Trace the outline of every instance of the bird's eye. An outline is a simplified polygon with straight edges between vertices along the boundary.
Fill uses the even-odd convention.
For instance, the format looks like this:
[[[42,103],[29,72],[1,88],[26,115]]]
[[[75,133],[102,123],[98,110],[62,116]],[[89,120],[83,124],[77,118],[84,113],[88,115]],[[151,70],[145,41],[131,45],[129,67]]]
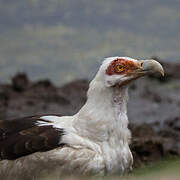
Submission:
[[[115,69],[117,71],[115,72],[120,72],[124,71],[124,66],[122,65],[117,65]]]

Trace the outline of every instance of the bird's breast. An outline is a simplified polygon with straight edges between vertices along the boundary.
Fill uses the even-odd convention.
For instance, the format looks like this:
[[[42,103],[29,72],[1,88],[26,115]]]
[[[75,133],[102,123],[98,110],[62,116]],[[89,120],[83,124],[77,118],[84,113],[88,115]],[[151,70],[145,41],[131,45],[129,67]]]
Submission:
[[[103,153],[104,159],[106,166],[106,170],[108,174],[121,173],[122,173],[127,170],[131,168],[133,161],[132,153],[131,152],[128,143],[124,143],[123,141],[119,141],[119,143],[118,144],[106,142],[104,142],[103,147]]]

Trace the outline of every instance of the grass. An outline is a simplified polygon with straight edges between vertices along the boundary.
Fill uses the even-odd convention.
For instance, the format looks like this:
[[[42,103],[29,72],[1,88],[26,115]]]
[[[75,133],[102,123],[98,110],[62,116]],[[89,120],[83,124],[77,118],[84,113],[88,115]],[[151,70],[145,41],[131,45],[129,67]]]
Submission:
[[[126,180],[153,180],[151,179],[157,180],[155,179],[162,180],[179,180],[180,178],[180,158],[174,157],[170,157],[172,158],[167,158],[155,163],[153,163],[143,168],[136,169],[132,172],[133,173],[128,175],[121,179]]]

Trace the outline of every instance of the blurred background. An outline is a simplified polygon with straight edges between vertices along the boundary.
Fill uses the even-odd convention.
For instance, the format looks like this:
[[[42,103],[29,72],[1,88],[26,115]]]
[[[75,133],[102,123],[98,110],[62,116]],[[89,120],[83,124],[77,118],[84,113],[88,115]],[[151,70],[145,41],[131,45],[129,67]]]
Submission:
[[[146,175],[151,179],[179,179],[180,158],[180,30],[180,0],[100,0],[96,1],[88,0],[30,0],[26,1],[22,0],[0,0],[0,119],[12,119],[20,117],[38,114],[48,114],[57,113],[63,115],[71,115],[77,112],[86,101],[86,94],[89,83],[98,69],[103,59],[109,56],[128,56],[138,59],[144,59],[153,57],[161,62],[165,70],[165,77],[151,76],[140,79],[131,85],[129,89],[130,99],[128,106],[128,113],[132,135],[131,149],[134,157],[134,170],[132,174],[132,179],[146,179]],[[162,160],[162,162],[156,162]]]
[[[72,80],[76,78],[92,78],[103,58],[110,56],[128,56],[136,58],[148,58],[152,56],[157,56],[166,61],[180,61],[180,56],[179,52],[180,46],[180,12],[179,14],[180,5],[179,0],[138,0],[134,1],[126,0],[101,0],[97,1],[85,0],[68,1],[64,0],[31,0],[27,1],[21,0],[0,0],[0,82],[7,82],[17,72],[27,72],[32,81],[43,78],[48,78],[57,84],[61,84]]]

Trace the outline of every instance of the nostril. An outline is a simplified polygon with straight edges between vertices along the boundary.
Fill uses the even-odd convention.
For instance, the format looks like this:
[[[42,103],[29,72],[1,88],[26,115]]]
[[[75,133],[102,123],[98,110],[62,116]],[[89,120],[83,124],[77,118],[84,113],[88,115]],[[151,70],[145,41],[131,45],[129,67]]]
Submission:
[[[141,67],[143,66],[143,62],[140,63]]]

